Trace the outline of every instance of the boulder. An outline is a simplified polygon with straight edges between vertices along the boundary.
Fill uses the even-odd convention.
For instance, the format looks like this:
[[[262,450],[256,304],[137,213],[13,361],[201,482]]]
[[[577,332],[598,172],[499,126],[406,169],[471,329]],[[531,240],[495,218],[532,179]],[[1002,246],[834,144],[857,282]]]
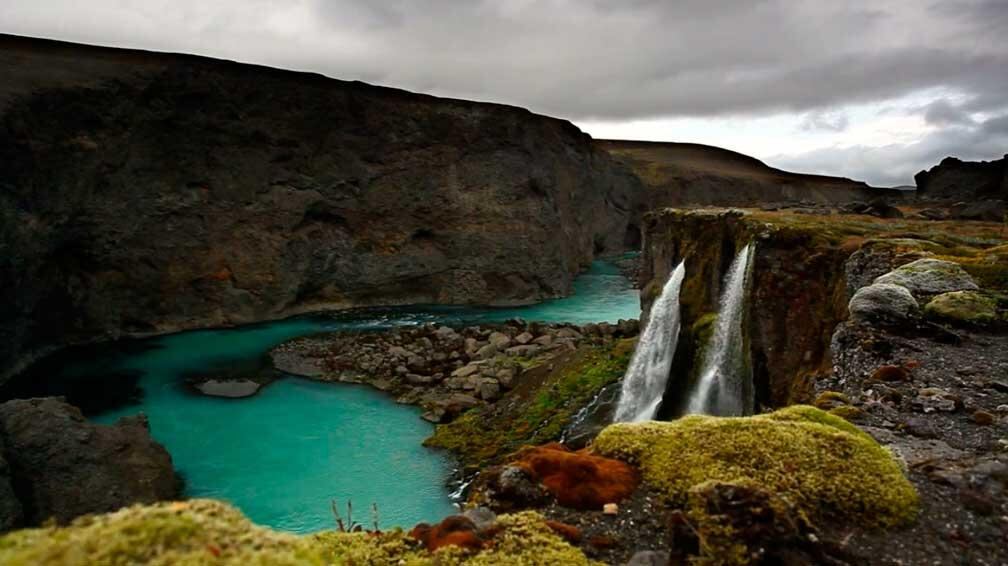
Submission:
[[[955,219],[998,222],[1003,222],[1008,211],[1006,207],[1006,202],[1001,200],[982,200],[984,201],[964,203],[954,206],[951,211],[951,217]]]
[[[977,290],[978,287],[971,277],[959,264],[948,261],[930,258],[923,258],[901,266],[890,272],[875,279],[874,284],[891,284],[903,286],[914,295],[931,295],[964,290]]]
[[[122,418],[115,425],[98,425],[88,422],[78,409],[57,398],[37,398],[9,401],[0,405],[0,429],[5,445],[5,453],[17,495],[24,509],[25,523],[38,524],[50,518],[64,523],[83,514],[109,512],[135,503],[148,503],[175,498],[178,494],[179,483],[169,453],[150,436],[146,418],[142,415]]]
[[[481,365],[474,363],[469,364],[458,368],[451,373],[451,377],[456,377],[465,378],[473,375],[479,373],[481,369]]]
[[[486,344],[478,349],[473,356],[476,360],[483,360],[493,358],[498,352],[498,348],[492,344]]]
[[[488,338],[488,342],[492,345],[498,350],[504,350],[509,346],[511,342],[511,338],[507,335],[501,332],[494,331]]]
[[[553,336],[546,334],[533,339],[533,343],[540,346],[550,346],[553,342]]]
[[[880,283],[876,283],[858,290],[851,299],[848,305],[848,309],[852,320],[861,321],[901,322],[914,317],[919,313],[919,305],[908,289],[899,285]]]
[[[480,381],[478,385],[477,390],[480,398],[486,401],[495,401],[500,395],[500,384],[494,379],[485,378]]]
[[[520,345],[524,345],[528,344],[533,340],[534,336],[528,332],[522,332],[515,337],[515,342]]]

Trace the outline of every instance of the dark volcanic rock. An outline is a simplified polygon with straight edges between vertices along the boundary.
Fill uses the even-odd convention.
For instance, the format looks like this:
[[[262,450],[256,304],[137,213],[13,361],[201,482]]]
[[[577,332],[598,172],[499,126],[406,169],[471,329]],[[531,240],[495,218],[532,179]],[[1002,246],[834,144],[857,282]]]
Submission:
[[[150,437],[146,419],[142,416],[124,418],[111,426],[90,424],[77,409],[57,397],[9,401],[0,405],[0,431],[15,493],[24,509],[24,521],[31,526],[52,517],[63,523],[83,514],[111,511],[130,504],[170,499],[178,495],[178,482],[168,452]],[[5,501],[0,493],[0,510]]]
[[[262,320],[312,310],[379,304],[440,303],[516,304],[569,294],[574,276],[597,254],[621,252],[635,214],[639,181],[572,124],[508,106],[444,99],[360,83],[196,57],[107,49],[0,35],[0,293],[0,379],[45,350],[70,343]]]
[[[938,165],[927,171],[922,171],[915,175],[918,196],[928,198],[952,200],[972,200],[984,198],[991,199],[1008,199],[1008,158],[986,162],[970,162],[951,157],[947,157]]]

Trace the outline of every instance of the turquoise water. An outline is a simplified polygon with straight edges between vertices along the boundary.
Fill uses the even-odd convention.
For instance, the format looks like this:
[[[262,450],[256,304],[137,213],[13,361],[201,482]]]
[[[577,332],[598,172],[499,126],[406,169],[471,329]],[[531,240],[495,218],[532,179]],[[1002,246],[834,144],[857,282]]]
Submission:
[[[288,376],[269,385],[253,398],[225,399],[197,396],[186,390],[183,376],[232,365],[249,365],[275,345],[292,338],[330,330],[370,329],[435,322],[453,324],[496,322],[518,317],[528,320],[583,323],[639,317],[638,294],[613,266],[598,261],[575,282],[575,296],[526,307],[501,309],[437,307],[373,309],[343,313],[333,317],[305,317],[224,330],[192,331],[145,340],[142,346],[108,359],[91,359],[84,365],[139,374],[137,384],[143,393],[139,403],[94,415],[96,421],[110,423],[122,416],[143,412],[148,416],[153,436],[166,447],[186,481],[186,494],[192,497],[214,497],[232,502],[257,523],[295,532],[311,532],[335,526],[329,503],[335,498],[343,508],[348,499],[355,505],[354,519],[369,526],[371,522],[370,504],[377,504],[381,526],[411,526],[422,521],[435,521],[454,512],[445,483],[452,470],[451,460],[420,445],[434,428],[419,418],[420,409],[396,404],[384,394],[363,386],[319,383]]]

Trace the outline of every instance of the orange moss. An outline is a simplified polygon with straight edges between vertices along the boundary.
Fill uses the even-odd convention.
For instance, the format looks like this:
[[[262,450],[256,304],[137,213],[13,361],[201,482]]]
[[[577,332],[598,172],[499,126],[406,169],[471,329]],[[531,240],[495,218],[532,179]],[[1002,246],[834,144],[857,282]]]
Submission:
[[[410,531],[409,535],[423,544],[428,551],[433,551],[446,546],[456,546],[472,550],[478,550],[484,548],[484,540],[477,534],[475,524],[466,517],[458,515],[445,518],[442,522],[432,526],[425,523],[418,524]]]
[[[910,373],[907,367],[891,365],[884,365],[875,370],[870,378],[871,380],[889,382],[906,381],[910,381]]]
[[[544,523],[559,536],[572,544],[578,544],[582,537],[582,533],[578,527],[557,521],[548,520]]]
[[[559,444],[553,443],[537,447],[528,447],[518,452],[514,464],[526,470],[544,486],[556,499],[559,504],[569,508],[599,510],[607,503],[619,502],[629,496],[639,484],[640,480],[638,471],[622,461],[589,454],[583,451],[572,452]]]

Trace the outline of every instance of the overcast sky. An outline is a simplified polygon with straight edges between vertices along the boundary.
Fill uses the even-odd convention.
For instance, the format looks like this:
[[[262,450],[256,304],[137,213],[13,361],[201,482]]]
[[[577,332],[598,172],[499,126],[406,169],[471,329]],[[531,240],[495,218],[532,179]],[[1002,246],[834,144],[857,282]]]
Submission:
[[[853,177],[881,185],[912,184],[912,174],[950,154],[969,159],[994,159],[1008,152],[1008,0],[877,0],[868,2],[815,0],[487,0],[0,0],[0,32],[100,44],[188,52],[320,73],[441,95],[516,104],[541,113],[567,118],[594,136],[708,143],[752,154],[777,167]]]

